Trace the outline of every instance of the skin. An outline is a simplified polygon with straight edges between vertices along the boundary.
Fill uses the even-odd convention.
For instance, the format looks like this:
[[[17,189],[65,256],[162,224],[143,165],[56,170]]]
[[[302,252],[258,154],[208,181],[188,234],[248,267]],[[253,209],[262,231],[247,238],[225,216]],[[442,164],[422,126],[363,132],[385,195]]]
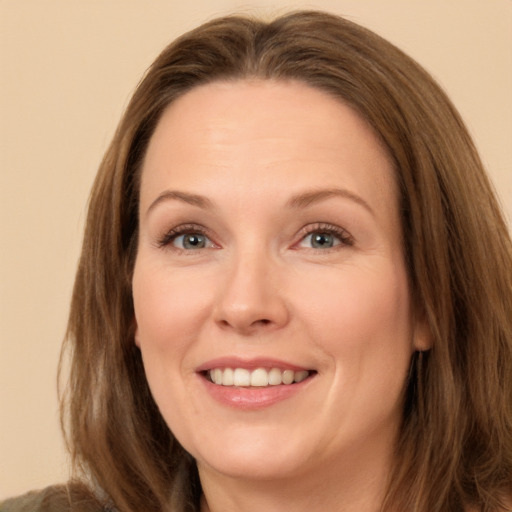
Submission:
[[[163,416],[176,437],[196,459],[204,492],[203,511],[304,511],[309,510],[377,511],[383,498],[402,409],[403,392],[413,351],[430,346],[423,325],[415,320],[403,255],[396,184],[391,160],[370,128],[351,108],[320,91],[296,82],[239,81],[213,83],[193,89],[167,108],[149,144],[143,166],[140,195],[140,234],[133,283],[137,344],[141,351],[148,381]],[[315,372],[295,394],[272,405],[252,410],[226,406],[213,398],[196,368],[217,357],[274,358]],[[204,232],[204,248],[183,248],[183,237],[172,237],[172,230],[184,225],[186,233]],[[333,228],[339,232],[331,237],[332,246],[313,247],[310,233],[324,233]],[[200,195],[208,204],[183,199],[182,193]],[[323,189],[331,193],[311,195]]]

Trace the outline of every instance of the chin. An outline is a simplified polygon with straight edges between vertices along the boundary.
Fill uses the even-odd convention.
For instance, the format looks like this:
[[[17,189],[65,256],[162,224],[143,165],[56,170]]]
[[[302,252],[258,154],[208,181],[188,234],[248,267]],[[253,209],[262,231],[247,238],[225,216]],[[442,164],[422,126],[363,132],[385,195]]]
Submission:
[[[193,454],[197,461],[199,469],[207,468],[229,477],[251,480],[276,480],[296,476],[303,471],[307,459],[305,455],[308,451],[304,445],[297,447],[285,436],[269,433],[265,436],[252,434],[225,436],[230,440],[223,443],[219,440],[213,445],[205,445]]]
[[[303,464],[292,460],[285,460],[273,458],[271,460],[260,454],[256,454],[252,457],[233,454],[232,456],[228,455],[222,460],[216,460],[211,463],[207,461],[202,462],[198,460],[198,466],[201,473],[201,468],[207,468],[225,476],[235,479],[259,481],[274,481],[294,477],[300,474],[303,468]]]

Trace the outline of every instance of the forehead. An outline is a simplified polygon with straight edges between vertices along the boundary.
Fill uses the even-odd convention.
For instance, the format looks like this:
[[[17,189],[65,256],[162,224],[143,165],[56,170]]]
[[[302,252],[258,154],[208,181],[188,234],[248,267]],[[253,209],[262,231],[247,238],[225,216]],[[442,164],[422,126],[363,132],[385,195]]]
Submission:
[[[194,88],[171,104],[163,114],[150,141],[143,165],[141,196],[141,208],[165,188],[190,189],[195,192],[208,194],[208,186],[223,180],[230,185],[229,190],[234,191],[233,184],[254,180],[267,195],[281,178],[290,189],[302,186],[341,186],[355,192],[373,195],[371,201],[384,205],[396,197],[394,173],[390,158],[370,126],[352,108],[324,92],[299,82],[289,82],[266,80],[242,80],[226,82],[216,82]]]

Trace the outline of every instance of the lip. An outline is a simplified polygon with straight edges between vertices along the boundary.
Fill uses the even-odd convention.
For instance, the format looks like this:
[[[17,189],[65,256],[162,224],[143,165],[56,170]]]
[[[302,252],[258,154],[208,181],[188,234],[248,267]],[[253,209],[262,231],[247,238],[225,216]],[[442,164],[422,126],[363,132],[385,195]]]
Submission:
[[[227,407],[242,410],[259,410],[280,403],[302,392],[309,386],[316,376],[317,372],[313,369],[276,359],[262,358],[256,358],[246,359],[234,357],[221,357],[206,362],[197,367],[196,372],[206,392],[217,402]],[[214,384],[204,376],[206,372],[215,368],[244,368],[248,370],[253,370],[257,368],[278,368],[282,370],[291,370],[296,371],[307,370],[311,372],[310,376],[301,382],[287,385],[283,384],[276,386],[260,387],[245,387],[225,386]]]
[[[210,360],[202,364],[196,368],[196,372],[200,373],[217,368],[243,368],[249,370],[253,370],[259,368],[278,368],[282,370],[287,370],[300,371],[304,370],[313,371],[314,369],[289,363],[282,360],[267,358],[257,358],[245,359],[237,357],[222,357]]]

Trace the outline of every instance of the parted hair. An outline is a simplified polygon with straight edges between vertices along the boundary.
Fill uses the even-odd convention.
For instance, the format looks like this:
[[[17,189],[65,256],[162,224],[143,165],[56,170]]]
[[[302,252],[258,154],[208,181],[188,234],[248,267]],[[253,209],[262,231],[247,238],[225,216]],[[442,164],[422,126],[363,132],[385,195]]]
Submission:
[[[70,370],[61,398],[63,426],[77,476],[85,479],[121,512],[198,511],[201,489],[195,462],[174,437],[163,420],[148,388],[140,353],[135,344],[131,280],[137,248],[140,169],[150,139],[164,110],[187,91],[208,82],[253,79],[300,82],[321,90],[355,109],[372,127],[392,158],[399,188],[404,251],[413,299],[429,330],[433,347],[413,355],[409,377],[404,387],[403,421],[395,445],[396,458],[382,512],[460,512],[471,509],[485,512],[505,510],[504,502],[512,495],[512,248],[507,226],[471,138],[453,104],[425,70],[389,42],[351,21],[324,12],[302,11],[265,21],[237,15],[216,19],[186,33],[163,50],[138,85],[101,164],[90,197],[82,251],[76,277],[61,367]]]

